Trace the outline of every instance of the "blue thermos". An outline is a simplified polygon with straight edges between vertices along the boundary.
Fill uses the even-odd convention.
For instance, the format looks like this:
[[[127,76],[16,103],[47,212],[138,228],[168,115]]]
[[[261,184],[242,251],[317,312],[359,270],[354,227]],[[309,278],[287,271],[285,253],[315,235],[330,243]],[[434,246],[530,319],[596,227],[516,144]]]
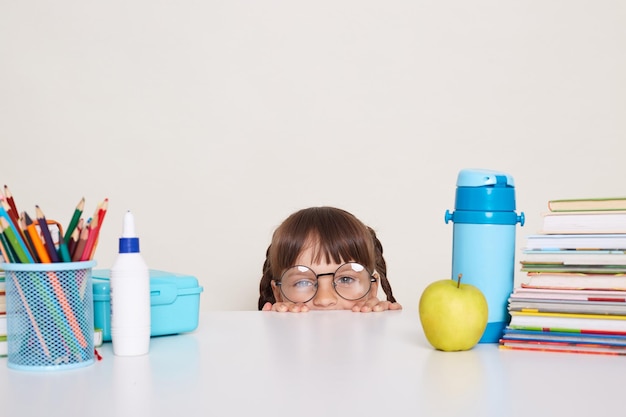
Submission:
[[[454,222],[453,233],[452,280],[456,280],[458,275],[462,274],[462,283],[472,284],[482,291],[488,301],[488,325],[479,343],[498,343],[509,320],[507,305],[514,283],[515,235],[517,223],[524,224],[524,214],[516,215],[514,179],[508,174],[491,170],[479,169],[463,169],[458,173],[455,203],[455,210],[452,214],[447,210],[445,214],[445,222]]]

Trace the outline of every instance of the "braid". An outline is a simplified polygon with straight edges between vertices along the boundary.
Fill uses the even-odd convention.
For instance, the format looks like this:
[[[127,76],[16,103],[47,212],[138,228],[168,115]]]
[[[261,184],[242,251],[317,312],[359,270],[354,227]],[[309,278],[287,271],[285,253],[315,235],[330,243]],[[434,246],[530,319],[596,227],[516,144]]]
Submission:
[[[387,301],[396,302],[396,300],[393,295],[391,286],[387,278],[387,273],[386,262],[383,256],[383,249],[382,245],[375,232],[372,228],[368,226],[371,235],[373,240],[375,250],[376,262],[376,271],[379,273],[381,286],[383,289],[387,297]]]
[[[261,310],[267,301],[273,304],[276,302],[272,289],[271,285],[272,277],[271,268],[269,258],[270,244],[266,252],[266,259],[263,265],[263,274],[260,283],[260,296],[258,302],[258,309]]]

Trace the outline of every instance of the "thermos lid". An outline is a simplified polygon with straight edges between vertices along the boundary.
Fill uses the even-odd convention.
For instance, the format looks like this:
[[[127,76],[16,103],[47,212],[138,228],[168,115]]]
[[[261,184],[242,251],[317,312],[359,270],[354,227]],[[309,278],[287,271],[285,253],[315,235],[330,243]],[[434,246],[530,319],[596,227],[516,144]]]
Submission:
[[[515,200],[514,182],[512,177],[508,174],[491,170],[479,169],[463,169],[458,174],[455,206],[455,210],[485,211],[514,211],[516,207]]]
[[[457,186],[462,187],[476,187],[494,185],[500,184],[506,186],[514,187],[514,180],[512,176],[506,173],[484,169],[464,169],[459,172],[457,180]]]
[[[455,206],[455,214],[446,213],[446,223],[451,220],[457,223],[470,223],[515,224],[519,222],[523,223],[523,215],[518,217],[515,212],[516,206],[514,181],[512,176],[506,173],[487,169],[463,169],[458,173]]]

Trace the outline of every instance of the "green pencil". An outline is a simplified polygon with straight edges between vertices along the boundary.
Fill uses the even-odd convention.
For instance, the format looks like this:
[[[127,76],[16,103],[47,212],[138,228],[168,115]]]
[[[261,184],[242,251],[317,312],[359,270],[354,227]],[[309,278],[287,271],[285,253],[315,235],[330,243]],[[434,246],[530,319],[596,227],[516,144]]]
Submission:
[[[0,220],[0,232],[4,234],[7,240],[13,248],[18,259],[22,263],[31,263],[23,248],[19,243],[18,238],[6,219],[3,216]]]
[[[0,232],[0,242],[1,242],[5,252],[8,259],[3,260],[6,262],[16,263],[16,259],[11,246],[3,233]]]
[[[62,235],[59,235],[59,242],[58,253],[60,258],[62,262],[71,262],[71,257],[66,243],[64,240]]]
[[[84,209],[85,199],[83,196],[79,202],[76,207],[70,222],[64,236],[64,241],[69,242],[72,234],[78,223]]]

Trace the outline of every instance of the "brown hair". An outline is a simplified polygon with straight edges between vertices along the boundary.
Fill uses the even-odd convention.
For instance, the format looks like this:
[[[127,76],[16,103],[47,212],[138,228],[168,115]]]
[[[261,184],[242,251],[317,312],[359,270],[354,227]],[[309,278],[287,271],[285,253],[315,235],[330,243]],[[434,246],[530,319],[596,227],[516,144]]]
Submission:
[[[321,261],[339,263],[349,261],[357,262],[367,267],[370,272],[377,271],[380,276],[380,283],[387,297],[387,301],[395,302],[391,287],[386,276],[386,263],[383,257],[383,248],[373,229],[365,225],[352,214],[344,210],[332,207],[311,207],[293,213],[275,230],[271,243],[266,252],[266,259],[263,266],[263,273],[260,284],[260,295],[258,305],[260,311],[267,301],[272,304],[276,302],[271,285],[271,281],[278,278],[286,269],[294,265],[299,255],[305,248],[306,243],[316,245],[316,261]]]

